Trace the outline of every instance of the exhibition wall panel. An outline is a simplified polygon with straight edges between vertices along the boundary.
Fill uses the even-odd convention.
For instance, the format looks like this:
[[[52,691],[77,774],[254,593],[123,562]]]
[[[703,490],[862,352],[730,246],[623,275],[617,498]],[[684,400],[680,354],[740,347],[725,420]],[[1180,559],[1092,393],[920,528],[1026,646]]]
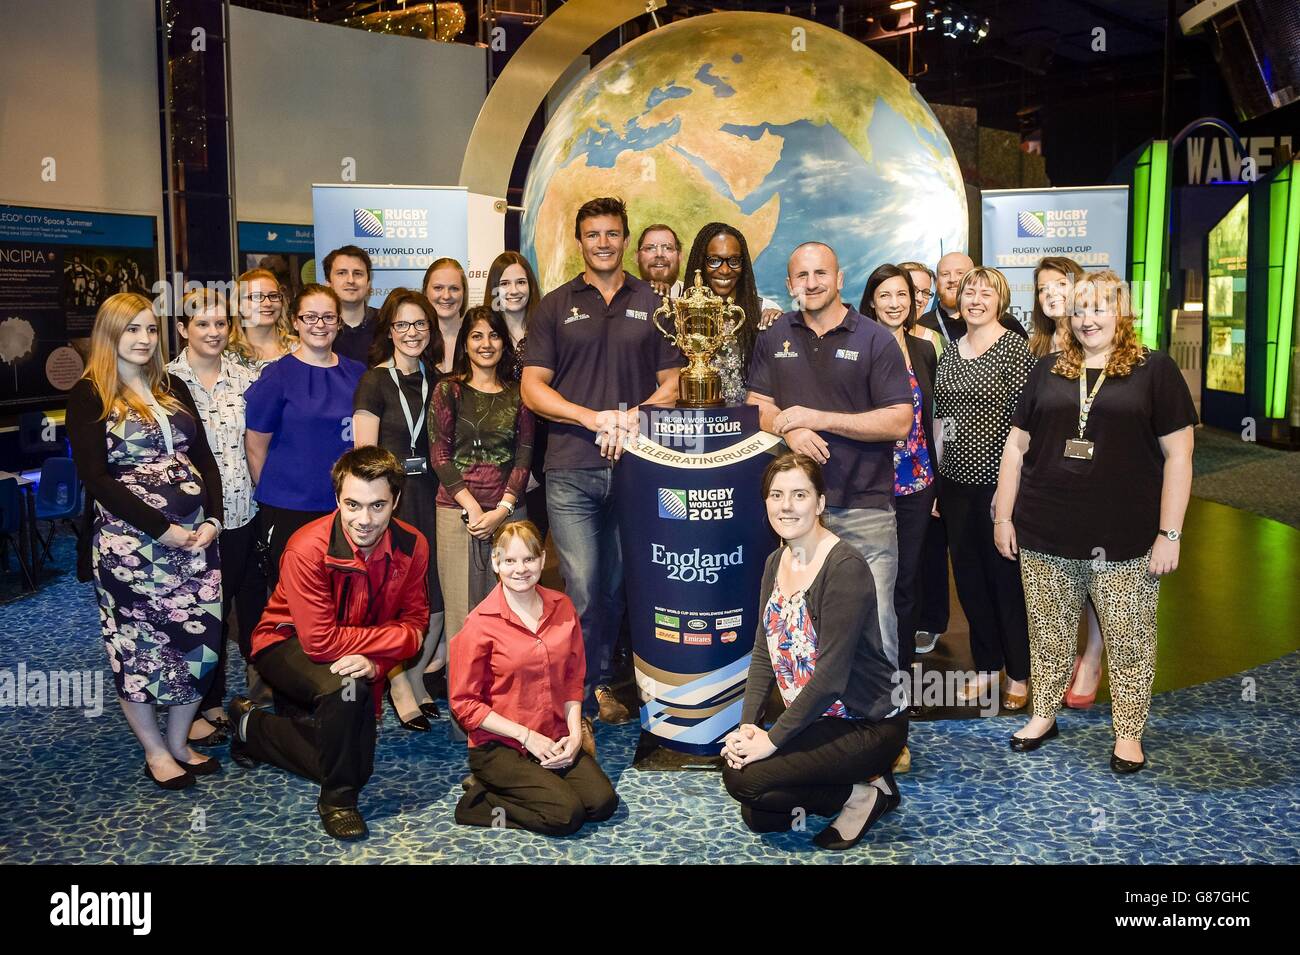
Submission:
[[[313,182],[393,183],[411,185],[456,185],[468,139],[485,96],[485,51],[471,46],[372,33],[231,7],[232,105],[237,217],[240,221],[311,222]],[[351,180],[344,179],[344,159],[354,159]]]
[[[162,207],[159,112],[153,3],[145,0],[0,0],[0,169],[0,204],[22,205],[159,215]]]

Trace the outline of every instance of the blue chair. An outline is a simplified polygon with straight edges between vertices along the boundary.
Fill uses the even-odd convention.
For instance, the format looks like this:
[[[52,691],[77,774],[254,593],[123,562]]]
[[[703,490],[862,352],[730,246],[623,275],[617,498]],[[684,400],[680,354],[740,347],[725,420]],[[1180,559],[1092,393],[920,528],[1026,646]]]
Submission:
[[[35,590],[34,577],[24,558],[22,547],[18,540],[23,522],[22,498],[16,479],[12,477],[0,479],[0,564],[8,572],[8,551],[12,542],[21,575],[28,590]]]
[[[40,546],[41,554],[33,556],[37,575],[51,555],[51,547],[60,522],[66,523],[72,530],[75,536],[79,536],[75,519],[81,514],[83,499],[83,490],[72,459],[65,457],[50,457],[43,462],[35,504],[37,524],[35,536]],[[49,532],[43,536],[40,532],[40,521],[49,522]]]

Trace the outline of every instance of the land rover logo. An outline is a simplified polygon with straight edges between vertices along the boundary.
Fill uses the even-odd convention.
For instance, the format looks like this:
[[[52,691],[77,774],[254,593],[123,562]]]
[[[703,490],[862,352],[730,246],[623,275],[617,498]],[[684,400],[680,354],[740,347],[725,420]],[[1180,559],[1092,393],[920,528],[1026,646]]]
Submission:
[[[689,628],[697,631],[702,631],[706,629],[708,625],[706,621],[696,619],[688,621],[687,625]]]

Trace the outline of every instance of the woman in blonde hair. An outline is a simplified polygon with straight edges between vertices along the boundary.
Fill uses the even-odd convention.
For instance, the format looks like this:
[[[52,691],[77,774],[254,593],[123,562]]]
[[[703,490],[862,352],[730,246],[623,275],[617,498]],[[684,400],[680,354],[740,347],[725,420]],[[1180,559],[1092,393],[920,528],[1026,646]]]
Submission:
[[[1068,327],[1060,353],[1042,358],[1031,373],[1014,416],[1001,461],[994,525],[997,549],[1007,560],[1019,559],[1028,612],[1032,677],[1035,688],[1032,719],[1009,740],[1013,750],[1030,752],[1058,734],[1056,716],[1073,664],[1078,617],[1086,595],[1098,610],[1108,660],[1115,744],[1109,764],[1115,773],[1133,773],[1145,766],[1141,737],[1149,711],[1155,660],[1160,577],[1177,569],[1183,521],[1190,494],[1195,408],[1181,373],[1167,353],[1146,351],[1136,337],[1127,286],[1113,271],[1082,275],[1075,283]]]
[[[421,287],[424,294],[433,306],[438,318],[438,329],[443,339],[443,360],[438,370],[444,374],[450,372],[457,356],[455,349],[462,322],[468,307],[468,292],[467,277],[463,267],[455,258],[443,257],[433,261],[427,269]]]
[[[232,354],[250,368],[259,372],[267,365],[293,350],[297,342],[287,307],[287,297],[275,274],[269,270],[260,268],[247,271],[238,277],[236,287],[236,310],[239,318],[232,323],[228,348]]]
[[[194,403],[184,382],[166,372],[160,344],[160,326],[148,299],[132,292],[110,296],[98,309],[85,374],[69,393],[66,421],[77,469],[87,489],[87,514],[93,513],[92,534],[86,535],[104,637],[125,716],[145,752],[144,774],[163,789],[178,790],[219,769],[216,759],[202,757],[188,746],[187,735],[201,701],[215,675],[221,631],[222,594],[217,542],[223,515],[221,477]],[[158,726],[154,706],[169,707],[165,736]]]

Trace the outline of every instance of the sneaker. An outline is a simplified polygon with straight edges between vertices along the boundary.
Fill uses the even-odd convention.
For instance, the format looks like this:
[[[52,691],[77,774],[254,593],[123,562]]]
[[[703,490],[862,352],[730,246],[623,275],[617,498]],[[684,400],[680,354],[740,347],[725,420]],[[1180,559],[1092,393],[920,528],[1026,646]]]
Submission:
[[[925,631],[916,631],[915,636],[915,653],[922,654],[928,653],[934,650],[942,634]]]
[[[595,688],[595,696],[599,706],[598,718],[603,722],[612,725],[624,724],[631,721],[632,717],[628,709],[618,700],[613,691],[608,685],[600,685]]]

